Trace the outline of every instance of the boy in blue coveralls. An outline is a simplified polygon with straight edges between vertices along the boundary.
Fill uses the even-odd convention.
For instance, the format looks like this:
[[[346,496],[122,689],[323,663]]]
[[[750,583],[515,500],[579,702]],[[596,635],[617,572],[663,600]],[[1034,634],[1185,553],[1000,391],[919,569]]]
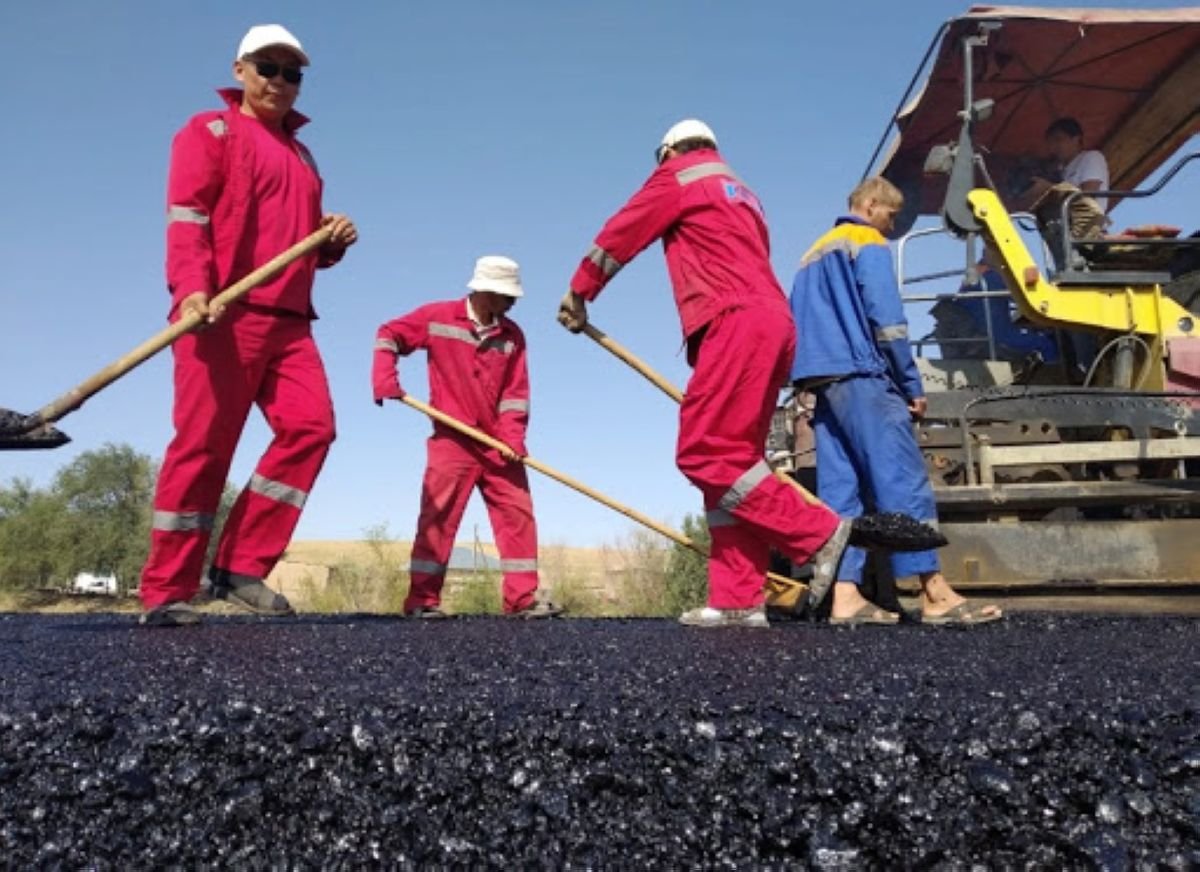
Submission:
[[[844,518],[861,516],[868,502],[879,512],[902,512],[936,526],[936,506],[924,463],[912,429],[912,419],[924,416],[927,402],[907,338],[907,324],[885,234],[890,231],[904,201],[899,189],[880,177],[864,180],[849,196],[849,211],[805,253],[792,288],[791,306],[798,332],[797,352],[792,374],[794,384],[817,395],[814,418],[819,492],[823,502]],[[921,585],[922,621],[937,624],[978,624],[1001,618],[998,607],[970,602],[956,593],[942,576],[936,550],[892,555],[895,577],[917,575]],[[894,624],[900,617],[867,601],[860,592],[866,552],[848,547],[837,572],[830,621],[837,624]]]

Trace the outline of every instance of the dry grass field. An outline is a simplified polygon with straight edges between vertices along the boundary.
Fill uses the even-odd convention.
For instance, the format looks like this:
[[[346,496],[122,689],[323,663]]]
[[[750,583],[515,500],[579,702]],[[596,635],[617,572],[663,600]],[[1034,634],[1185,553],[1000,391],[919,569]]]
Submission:
[[[314,540],[293,542],[268,580],[301,610],[323,612],[358,611],[388,613],[400,612],[408,584],[407,570],[412,543],[376,537],[363,540]],[[576,548],[553,544],[540,547],[539,559],[542,590],[576,614],[614,614],[628,611],[631,604],[638,612],[655,612],[653,591],[647,589],[647,581],[664,573],[669,549],[645,537],[634,535],[625,543],[601,548]],[[459,542],[447,580],[445,606],[453,612],[488,613],[500,611],[500,574],[494,568],[497,552],[491,543]]]
[[[400,614],[409,583],[408,568],[412,542],[392,540],[376,531],[363,540],[313,540],[292,542],[267,582],[286,595],[299,612]],[[679,610],[666,583],[670,548],[651,535],[635,531],[622,542],[600,548],[577,548],[552,543],[539,548],[540,586],[544,593],[576,616],[665,615]],[[453,614],[498,614],[502,609],[498,554],[493,544],[466,541],[457,544],[443,596],[443,606]],[[0,591],[0,612],[68,613],[73,612],[140,612],[138,598],[74,594],[48,590]],[[233,609],[223,602],[199,602],[205,612],[226,613]]]

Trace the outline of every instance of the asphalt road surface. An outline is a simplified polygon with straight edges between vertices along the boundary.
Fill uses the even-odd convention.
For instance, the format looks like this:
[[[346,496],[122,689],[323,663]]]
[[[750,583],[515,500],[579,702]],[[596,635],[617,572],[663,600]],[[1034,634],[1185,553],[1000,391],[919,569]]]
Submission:
[[[373,865],[550,868],[709,867],[1194,869],[1200,866],[1200,622],[1193,618],[1033,614],[968,631],[912,626],[848,629],[806,624],[763,630],[689,630],[666,621],[461,619],[435,623],[373,618],[217,619],[195,628],[147,631],[121,616],[0,616],[0,854],[8,866],[112,869],[181,866],[305,868]]]

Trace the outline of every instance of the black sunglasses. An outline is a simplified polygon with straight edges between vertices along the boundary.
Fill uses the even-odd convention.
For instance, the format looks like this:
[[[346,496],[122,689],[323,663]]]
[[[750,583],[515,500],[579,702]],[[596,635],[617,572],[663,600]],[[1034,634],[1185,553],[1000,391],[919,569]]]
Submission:
[[[303,71],[297,66],[286,66],[272,61],[258,60],[251,60],[258,75],[269,80],[280,74],[286,83],[293,84],[300,84],[303,78]]]

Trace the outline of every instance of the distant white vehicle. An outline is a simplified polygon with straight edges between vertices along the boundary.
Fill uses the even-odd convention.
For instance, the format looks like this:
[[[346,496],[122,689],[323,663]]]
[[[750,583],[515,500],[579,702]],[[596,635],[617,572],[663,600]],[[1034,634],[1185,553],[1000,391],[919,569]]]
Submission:
[[[75,578],[72,585],[72,591],[76,593],[112,595],[117,595],[117,578],[113,575],[97,575],[90,573],[79,573]]]

